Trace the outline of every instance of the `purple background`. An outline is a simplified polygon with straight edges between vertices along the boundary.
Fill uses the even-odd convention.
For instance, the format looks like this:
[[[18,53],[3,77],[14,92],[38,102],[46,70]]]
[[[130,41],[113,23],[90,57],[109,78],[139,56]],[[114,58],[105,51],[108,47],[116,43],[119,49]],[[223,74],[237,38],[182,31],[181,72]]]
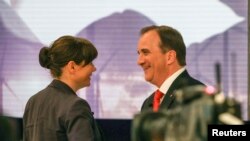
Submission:
[[[139,31],[143,26],[154,24],[154,22],[143,14],[133,10],[128,9],[121,13],[114,13],[110,16],[104,17],[92,23],[78,32],[77,36],[86,38],[92,41],[99,51],[99,55],[95,62],[97,69],[92,79],[92,85],[88,88],[84,89],[79,92],[79,96],[85,98],[90,104],[97,118],[130,118],[139,111],[143,100],[155,89],[144,80],[142,70],[136,64],[137,55],[136,50],[137,41],[139,37]],[[36,37],[17,14],[6,4],[0,0],[0,93],[0,111],[7,115],[21,117],[27,100],[32,95],[46,86],[51,79],[48,71],[40,67],[38,63],[38,54],[39,50],[43,45]],[[222,76],[222,88],[223,92],[226,96],[233,97],[241,102],[243,115],[246,120],[247,112],[247,89],[248,91],[247,72],[248,67],[247,56],[247,0],[236,1],[230,0],[225,0],[226,4],[236,12],[240,16],[246,17],[244,21],[234,25],[224,32],[213,36],[200,43],[193,43],[187,49],[187,68],[191,75],[208,85],[216,86],[215,71],[214,64],[218,62],[221,64]]]

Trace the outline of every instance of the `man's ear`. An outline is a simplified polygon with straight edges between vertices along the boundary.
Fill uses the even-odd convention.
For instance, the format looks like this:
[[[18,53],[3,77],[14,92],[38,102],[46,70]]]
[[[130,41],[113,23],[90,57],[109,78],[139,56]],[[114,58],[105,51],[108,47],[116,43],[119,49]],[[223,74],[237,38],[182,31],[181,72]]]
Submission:
[[[171,64],[175,62],[176,60],[176,56],[177,58],[176,53],[174,50],[170,50],[166,53],[167,63],[167,64]]]

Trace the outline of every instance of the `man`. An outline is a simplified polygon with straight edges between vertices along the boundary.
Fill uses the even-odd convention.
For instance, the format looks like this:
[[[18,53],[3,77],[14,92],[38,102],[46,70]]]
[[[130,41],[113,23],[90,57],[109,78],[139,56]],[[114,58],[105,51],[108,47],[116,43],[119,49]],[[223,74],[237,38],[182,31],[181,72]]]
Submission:
[[[141,31],[141,36],[139,40],[137,49],[138,53],[138,58],[137,63],[142,67],[145,76],[145,80],[149,82],[158,87],[160,92],[163,93],[158,104],[159,105],[155,104],[154,99],[157,99],[155,92],[147,98],[144,102],[142,106],[141,111],[153,109],[154,111],[158,111],[158,109],[168,109],[173,107],[176,105],[175,100],[174,91],[182,88],[188,86],[201,85],[205,85],[197,80],[191,77],[188,73],[185,67],[186,63],[185,59],[186,53],[186,47],[184,43],[183,39],[180,33],[176,30],[171,27],[167,26],[150,26],[148,27],[144,27]]]

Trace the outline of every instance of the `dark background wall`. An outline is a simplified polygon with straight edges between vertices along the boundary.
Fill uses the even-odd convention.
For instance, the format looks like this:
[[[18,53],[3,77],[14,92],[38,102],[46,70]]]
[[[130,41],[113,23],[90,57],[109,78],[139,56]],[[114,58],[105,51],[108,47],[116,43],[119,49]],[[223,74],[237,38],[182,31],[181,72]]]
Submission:
[[[107,141],[130,141],[130,136],[131,136],[130,132],[131,124],[131,120],[127,120],[121,119],[122,120],[114,119],[97,119],[97,121],[104,134]],[[22,139],[23,126],[22,125],[22,118],[17,118],[0,116],[0,140],[3,141],[21,141]]]

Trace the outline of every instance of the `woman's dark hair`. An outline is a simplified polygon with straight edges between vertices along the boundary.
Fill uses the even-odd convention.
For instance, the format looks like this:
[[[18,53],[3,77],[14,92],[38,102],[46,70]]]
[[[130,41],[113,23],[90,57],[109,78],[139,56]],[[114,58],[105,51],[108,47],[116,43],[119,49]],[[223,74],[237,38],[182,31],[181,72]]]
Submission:
[[[81,61],[85,61],[85,65],[89,64],[90,63],[96,58],[98,54],[97,50],[91,42],[86,39],[78,37],[75,37],[67,35],[68,36],[63,36],[59,38],[52,43],[50,47],[45,47],[41,48],[39,55],[39,62],[41,66],[45,68],[50,69],[51,75],[54,77],[60,77],[62,73],[61,68],[65,66],[69,61],[73,61],[77,64],[79,64],[83,62]]]
[[[166,137],[167,123],[167,115],[165,111],[154,112],[152,111],[146,111],[148,112],[143,112],[139,114],[135,115],[135,116],[132,122],[132,126],[131,131],[132,141],[150,141],[157,140],[164,141],[165,135]]]
[[[177,59],[180,65],[182,66],[186,65],[186,47],[184,41],[180,32],[173,28],[168,26],[161,26],[151,25],[153,26],[149,26],[142,28],[140,34],[142,35],[149,31],[155,30],[158,34],[161,40],[161,42],[159,45],[159,46],[164,54],[166,52],[169,50],[173,50],[175,51],[177,55]]]

